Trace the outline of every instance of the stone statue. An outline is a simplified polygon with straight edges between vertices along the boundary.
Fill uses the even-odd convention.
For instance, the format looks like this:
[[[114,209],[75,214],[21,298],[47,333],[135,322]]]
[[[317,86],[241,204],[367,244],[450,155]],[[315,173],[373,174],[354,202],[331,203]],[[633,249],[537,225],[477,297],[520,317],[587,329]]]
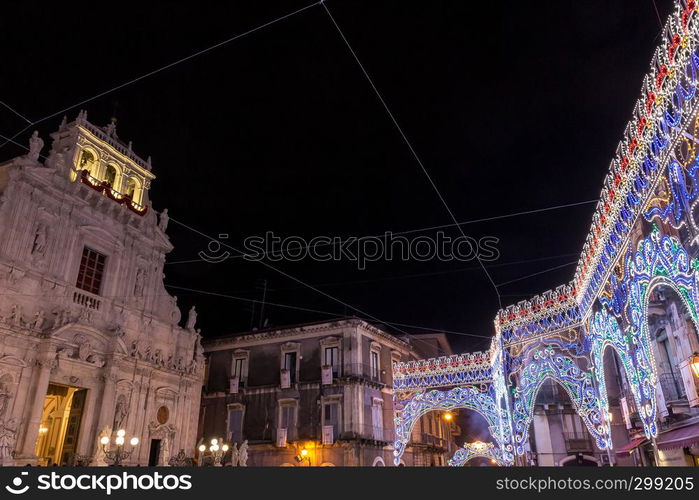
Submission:
[[[153,356],[153,362],[158,365],[162,366],[164,364],[164,360],[161,349],[156,349]]]
[[[158,465],[169,465],[170,457],[170,450],[169,437],[166,433],[161,440],[160,453],[160,457]]]
[[[146,345],[143,355],[143,359],[147,361],[152,361],[153,357],[152,345],[150,343]]]
[[[89,341],[82,335],[78,335],[75,339],[78,345],[78,358],[83,361],[88,361],[88,359],[92,353],[92,347]]]
[[[13,457],[16,439],[16,434],[17,430],[16,419],[12,418],[5,422],[4,420],[0,420],[0,462],[4,463],[5,461],[12,460]]]
[[[234,442],[230,448],[231,458],[231,467],[236,467],[238,464],[239,457],[239,453],[237,448],[237,444],[235,443]]]
[[[101,439],[106,436],[106,437],[111,439],[112,432],[112,428],[107,424],[100,433],[97,438],[97,446],[94,455],[94,464],[97,466],[106,466],[108,465],[105,460],[105,454],[101,443]]]
[[[140,341],[138,340],[134,340],[131,345],[130,356],[141,360],[142,354],[140,350]]]
[[[247,467],[248,453],[248,440],[244,440],[239,449],[238,454],[238,465],[241,467]]]
[[[161,231],[165,232],[167,228],[169,220],[168,210],[166,207],[161,213],[159,218],[158,227],[159,227]]]
[[[35,256],[42,257],[45,255],[47,240],[47,231],[46,227],[43,223],[39,223],[36,229],[32,248],[31,253]]]
[[[145,277],[145,271],[140,268],[137,270],[134,287],[134,296],[142,296],[144,287]]]
[[[9,391],[4,383],[0,385],[0,418],[4,418],[5,413],[8,407],[9,401],[13,395]]]
[[[114,117],[112,117],[110,123],[104,127],[105,130],[107,134],[107,136],[112,137],[112,136],[116,137],[116,125],[117,119]]]
[[[192,359],[189,364],[187,368],[188,373],[192,374],[195,373],[196,373],[198,366],[196,359]]]
[[[39,137],[38,133],[39,132],[35,130],[29,140],[29,151],[27,156],[30,160],[37,161],[39,157],[44,145],[44,141]]]
[[[43,310],[39,310],[35,315],[35,317],[33,323],[33,328],[38,331],[42,330],[45,319],[45,314]]]
[[[113,428],[117,429],[121,429],[126,420],[127,415],[129,410],[126,398],[123,394],[118,397],[115,412],[114,420],[113,424]]]
[[[15,303],[12,307],[11,315],[12,325],[16,327],[20,327],[22,322],[22,315],[21,306]]]
[[[186,324],[186,329],[190,331],[194,331],[195,323],[196,325],[197,315],[195,307],[196,306],[192,306],[189,311],[188,318]]]

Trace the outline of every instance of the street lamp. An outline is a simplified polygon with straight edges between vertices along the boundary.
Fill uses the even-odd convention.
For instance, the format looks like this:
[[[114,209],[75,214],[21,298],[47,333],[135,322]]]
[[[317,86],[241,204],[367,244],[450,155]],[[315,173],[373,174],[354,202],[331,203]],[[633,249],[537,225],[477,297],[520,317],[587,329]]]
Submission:
[[[212,457],[214,461],[214,466],[222,466],[222,460],[224,456],[229,449],[228,444],[223,443],[219,444],[219,439],[213,438],[210,442],[208,449],[209,453]],[[199,450],[202,455],[207,451],[206,445],[202,444],[199,446]]]
[[[116,449],[112,449],[110,445],[110,439],[108,436],[104,436],[100,439],[100,443],[105,456],[105,460],[109,462],[114,466],[121,466],[123,461],[127,459],[132,454],[139,442],[138,437],[132,437],[130,441],[131,449],[127,450],[124,448],[126,431],[120,428],[117,432],[117,436],[114,440],[114,444],[116,445]]]
[[[699,353],[694,353],[690,359],[690,363],[689,363],[696,378],[699,378]]]
[[[299,455],[295,455],[295,459],[298,463],[302,463],[304,460],[308,460],[308,464],[310,467],[311,463],[311,460],[309,455],[309,451],[305,447],[300,450]]]

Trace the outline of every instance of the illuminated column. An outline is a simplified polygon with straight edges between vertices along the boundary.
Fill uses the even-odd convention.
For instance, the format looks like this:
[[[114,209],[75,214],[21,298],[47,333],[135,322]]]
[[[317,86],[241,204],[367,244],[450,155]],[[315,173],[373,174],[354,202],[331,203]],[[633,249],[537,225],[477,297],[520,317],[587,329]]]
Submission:
[[[33,388],[34,399],[31,404],[31,408],[25,430],[24,440],[20,450],[19,455],[24,458],[33,458],[35,455],[35,448],[44,405],[45,396],[47,392],[49,383],[51,369],[55,366],[55,352],[49,345],[39,354],[34,371],[34,378],[36,381]]]

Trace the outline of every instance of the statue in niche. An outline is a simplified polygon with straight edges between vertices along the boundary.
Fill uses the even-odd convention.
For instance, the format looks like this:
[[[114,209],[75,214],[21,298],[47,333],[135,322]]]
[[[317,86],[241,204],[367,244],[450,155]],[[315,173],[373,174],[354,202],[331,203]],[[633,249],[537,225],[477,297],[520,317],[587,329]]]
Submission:
[[[122,429],[128,415],[128,404],[126,400],[126,396],[122,394],[118,397],[116,406],[114,419],[113,426],[114,429]]]
[[[189,309],[188,318],[186,324],[186,329],[190,331],[194,331],[194,328],[196,323],[197,317],[197,313],[194,305]]]
[[[238,466],[243,467],[247,467],[248,453],[248,440],[244,440],[239,449],[238,454]]]
[[[168,210],[166,207],[161,213],[159,219],[158,226],[161,231],[165,232],[167,228],[169,220]]]
[[[45,255],[47,243],[47,229],[44,223],[40,222],[37,226],[34,237],[31,251],[32,255],[38,258],[41,258]]]
[[[170,436],[166,433],[163,437],[161,441],[160,453],[160,457],[158,465],[168,465],[170,460]]]
[[[78,345],[77,355],[80,360],[84,361],[88,361],[88,360],[92,354],[92,347],[89,341],[82,335],[76,335],[74,340]]]
[[[134,296],[139,297],[143,295],[144,286],[145,282],[145,271],[141,268],[139,268],[136,273],[134,288]]]
[[[5,422],[4,420],[0,420],[0,462],[3,462],[7,460],[11,460],[13,457],[16,439],[17,428],[16,419],[12,418]]]
[[[45,314],[43,310],[39,310],[35,315],[33,322],[33,329],[38,331],[42,331],[45,319]]]
[[[38,131],[35,130],[29,140],[29,151],[26,157],[33,161],[37,161],[44,146],[44,142],[39,136]]]
[[[12,307],[11,314],[10,316],[12,325],[16,327],[21,327],[22,319],[22,315],[21,306],[18,304],[14,304]]]
[[[0,418],[4,418],[5,413],[9,405],[9,402],[12,396],[8,389],[4,383],[0,383]]]

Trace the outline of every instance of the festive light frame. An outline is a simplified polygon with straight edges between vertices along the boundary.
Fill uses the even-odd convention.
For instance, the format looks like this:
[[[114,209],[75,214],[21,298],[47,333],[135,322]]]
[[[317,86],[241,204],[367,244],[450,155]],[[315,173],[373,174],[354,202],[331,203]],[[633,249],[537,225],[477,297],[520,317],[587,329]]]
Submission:
[[[458,467],[463,466],[469,461],[474,458],[481,457],[486,458],[494,462],[500,466],[508,466],[512,465],[512,460],[508,460],[503,457],[500,448],[495,447],[493,443],[489,442],[478,442],[464,443],[463,447],[457,450],[452,458],[447,461],[448,465]]]
[[[693,216],[699,202],[699,98],[699,17],[696,0],[678,0],[665,28],[630,121],[611,166],[572,282],[500,310],[495,317],[495,336],[489,351],[394,365],[394,399],[396,403],[396,464],[404,451],[414,422],[428,410],[464,407],[485,415],[505,463],[512,454],[523,455],[536,399],[543,382],[550,379],[562,386],[600,449],[611,448],[609,407],[602,356],[610,346],[621,360],[647,438],[656,437],[658,375],[648,325],[649,296],[657,285],[667,286],[678,294],[699,332],[699,259],[689,257],[698,254],[699,227]],[[683,242],[693,247],[690,254]]]
[[[450,411],[456,409],[466,409],[475,411],[484,417],[488,424],[492,436],[497,439],[504,459],[512,459],[510,442],[509,427],[507,423],[507,414],[498,404],[493,384],[482,384],[478,386],[459,386],[443,391],[438,390],[420,391],[405,393],[394,392],[395,431],[394,450],[394,462],[397,466],[411,437],[413,427],[420,417],[431,411]]]

